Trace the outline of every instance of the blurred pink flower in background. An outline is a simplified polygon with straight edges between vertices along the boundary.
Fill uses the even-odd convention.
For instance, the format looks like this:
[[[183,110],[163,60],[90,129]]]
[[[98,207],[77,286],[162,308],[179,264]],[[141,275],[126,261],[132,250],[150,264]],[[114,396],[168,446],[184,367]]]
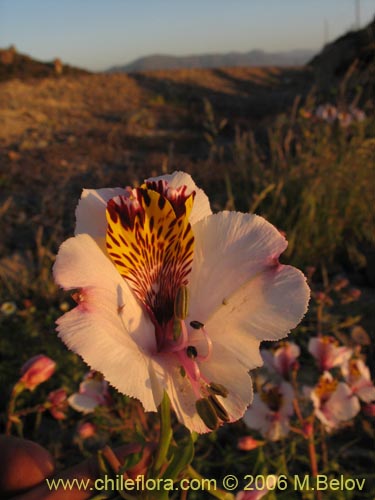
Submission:
[[[106,382],[100,374],[91,371],[85,375],[85,376],[79,387],[79,392],[71,395],[68,399],[69,405],[74,409],[84,414],[86,414],[94,411],[97,406],[107,406],[110,402],[110,396],[108,390],[108,382]]]
[[[320,336],[309,339],[308,349],[315,359],[321,372],[328,370],[345,362],[352,356],[353,352],[351,348],[339,345],[338,341],[333,336]]]
[[[264,437],[272,441],[276,441],[289,434],[289,421],[294,412],[293,406],[294,392],[292,386],[285,381],[278,385],[270,384],[266,384],[259,393],[256,393],[252,404],[246,412],[243,418],[244,421],[249,428],[258,430]]]
[[[35,356],[30,359],[22,366],[21,371],[21,377],[19,381],[23,384],[24,387],[32,391],[40,384],[46,381],[51,377],[55,370],[56,364],[53,360],[48,357],[44,355],[40,354]]]
[[[324,372],[321,376],[317,384],[314,388],[304,388],[305,395],[311,399],[314,407],[314,412],[316,416],[323,424],[327,431],[331,431],[338,427],[342,422],[347,421],[354,417],[360,410],[360,405],[357,398],[353,394],[351,389],[346,383],[340,382],[333,378],[329,372]]]
[[[337,119],[338,115],[338,111],[336,107],[329,103],[327,103],[318,106],[315,113],[317,117],[327,122],[328,123],[332,123]]]
[[[274,351],[268,350],[261,350],[261,354],[264,361],[265,367],[270,371],[275,371],[279,374],[285,379],[288,380],[290,376],[290,371],[298,366],[297,359],[300,354],[300,348],[295,343],[289,342],[282,342]]]
[[[66,412],[68,404],[67,398],[67,394],[65,390],[61,388],[56,390],[49,393],[47,400],[51,405],[49,408],[50,413],[54,418],[58,420],[62,420],[66,418]]]
[[[348,385],[350,386],[352,393],[359,397],[363,402],[368,403],[375,401],[375,388],[371,380],[370,371],[361,358],[354,358],[345,362],[341,367],[342,373]]]

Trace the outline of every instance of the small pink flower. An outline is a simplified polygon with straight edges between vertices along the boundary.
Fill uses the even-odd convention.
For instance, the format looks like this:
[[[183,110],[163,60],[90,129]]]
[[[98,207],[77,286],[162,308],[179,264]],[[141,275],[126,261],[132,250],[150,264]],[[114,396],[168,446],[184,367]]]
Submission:
[[[317,384],[313,389],[305,388],[305,393],[312,400],[316,417],[322,422],[327,431],[331,431],[338,427],[342,422],[352,419],[360,410],[360,405],[357,398],[353,395],[350,388],[346,383],[336,381],[329,372],[324,372],[321,376]]]
[[[341,370],[344,377],[351,389],[353,394],[366,403],[370,403],[375,401],[375,388],[371,380],[370,371],[361,358],[355,358],[348,361],[342,365]]]
[[[291,342],[284,342],[273,352],[273,356],[270,351],[262,350],[261,353],[263,359],[266,367],[271,371],[275,371],[281,375],[284,378],[288,380],[290,376],[290,373],[293,368],[297,367],[297,359],[300,354],[300,348],[295,344]]]
[[[333,123],[338,117],[338,111],[336,107],[329,103],[325,103],[327,104],[320,105],[316,110],[316,116],[321,119],[327,122],[328,123]]]
[[[242,451],[249,451],[257,448],[263,445],[264,441],[257,440],[255,439],[251,436],[244,436],[238,439],[237,448]]]
[[[292,386],[288,382],[283,382],[279,385],[268,384],[262,388],[261,392],[254,395],[254,399],[252,404],[246,412],[243,418],[244,421],[250,428],[258,430],[264,437],[272,441],[276,441],[287,435],[289,431],[289,418],[294,414],[293,404],[294,394]]]
[[[89,372],[85,377],[79,388],[79,392],[71,395],[68,400],[70,406],[77,411],[87,414],[94,411],[97,406],[107,406],[111,400],[108,391],[108,384],[99,373]]]
[[[58,420],[62,420],[66,418],[66,411],[68,402],[67,401],[67,394],[65,389],[59,389],[51,392],[48,396],[48,401],[52,406],[48,409],[53,417]]]
[[[315,358],[319,368],[323,372],[341,364],[346,361],[352,356],[353,352],[351,348],[343,346],[339,346],[338,342],[333,336],[321,336],[319,337],[311,338],[308,345],[308,350]]]
[[[56,367],[56,363],[48,357],[44,355],[40,354],[35,356],[27,361],[21,368],[21,376],[20,381],[24,387],[32,391],[40,384],[46,381],[51,377],[54,372]]]
[[[92,437],[96,434],[96,426],[90,422],[82,422],[84,423],[80,423],[77,429],[77,432],[80,438],[85,439]]]

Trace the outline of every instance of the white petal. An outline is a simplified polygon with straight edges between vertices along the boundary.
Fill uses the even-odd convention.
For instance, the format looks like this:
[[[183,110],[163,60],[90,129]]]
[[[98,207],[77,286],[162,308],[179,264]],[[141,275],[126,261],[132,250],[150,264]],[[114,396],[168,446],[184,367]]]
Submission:
[[[84,394],[75,393],[71,395],[68,399],[69,405],[74,409],[85,414],[93,412],[98,405],[98,401],[96,399]]]
[[[198,188],[189,174],[181,171],[175,171],[174,173],[151,178],[146,180],[166,180],[171,187],[176,188],[183,185],[187,186],[189,190],[189,194],[194,190],[196,193],[192,210],[189,221],[192,225],[207,216],[212,214],[208,198],[202,189]]]
[[[357,388],[356,387],[355,393],[360,399],[366,403],[370,403],[374,401],[375,401],[375,388],[371,383],[367,382]]]
[[[337,419],[343,421],[348,420],[354,417],[360,410],[360,405],[358,399],[353,395],[351,390],[347,384],[340,382],[337,386],[336,390],[329,399],[325,405],[325,408]]]
[[[59,335],[67,346],[82,357],[92,369],[101,372],[108,381],[122,393],[138,398],[147,410],[155,410],[159,401],[154,400],[149,371],[150,357],[156,348],[155,344],[154,327],[138,303],[127,285],[90,236],[83,234],[67,240],[61,247],[54,268],[55,280],[66,289],[81,288],[82,301],[77,307],[60,318],[57,322]]]
[[[262,364],[258,348],[260,340],[274,340],[284,337],[301,319],[306,311],[309,294],[309,289],[302,273],[293,267],[276,264],[278,256],[286,247],[286,241],[274,227],[262,218],[254,215],[229,212],[223,212],[204,219],[194,226],[195,244],[193,267],[189,282],[191,302],[188,321],[197,320],[206,324],[208,333],[213,340],[218,340],[235,354],[237,358],[249,368],[253,368]]]
[[[107,202],[112,198],[116,196],[125,194],[125,189],[117,187],[119,188],[104,188],[96,190],[92,189],[83,189],[82,194],[76,209],[76,224],[75,233],[76,235],[86,233],[90,235],[94,238],[105,238],[107,228],[106,211]]]
[[[270,411],[267,405],[263,402],[258,394],[254,394],[253,401],[251,405],[247,410],[244,415],[243,420],[249,428],[259,430],[264,437],[267,434],[270,426]]]

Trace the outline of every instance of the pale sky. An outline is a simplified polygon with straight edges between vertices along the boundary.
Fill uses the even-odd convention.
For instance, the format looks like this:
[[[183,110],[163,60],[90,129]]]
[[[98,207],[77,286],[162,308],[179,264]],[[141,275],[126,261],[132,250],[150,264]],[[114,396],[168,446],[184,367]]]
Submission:
[[[65,63],[93,70],[102,70],[114,65],[126,64],[139,57],[159,53],[174,55],[183,55],[237,51],[244,52],[257,49],[273,52],[295,49],[309,49],[320,50],[328,33],[328,42],[333,40],[355,26],[356,20],[355,0],[0,0],[0,48],[14,44],[19,52],[26,53],[39,60],[49,61],[58,56]],[[375,0],[357,0],[360,7],[360,26],[368,24],[375,14]]]

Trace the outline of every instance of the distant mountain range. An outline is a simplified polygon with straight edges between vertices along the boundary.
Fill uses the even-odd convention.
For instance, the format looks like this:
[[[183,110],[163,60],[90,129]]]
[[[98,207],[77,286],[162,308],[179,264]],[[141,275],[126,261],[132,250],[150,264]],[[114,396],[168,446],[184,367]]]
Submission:
[[[270,53],[259,50],[253,50],[245,53],[237,52],[198,55],[180,56],[176,56],[157,54],[139,58],[129,64],[116,66],[109,68],[107,72],[131,72],[153,70],[200,68],[251,66],[300,66],[306,64],[318,51],[301,49],[284,52]]]

